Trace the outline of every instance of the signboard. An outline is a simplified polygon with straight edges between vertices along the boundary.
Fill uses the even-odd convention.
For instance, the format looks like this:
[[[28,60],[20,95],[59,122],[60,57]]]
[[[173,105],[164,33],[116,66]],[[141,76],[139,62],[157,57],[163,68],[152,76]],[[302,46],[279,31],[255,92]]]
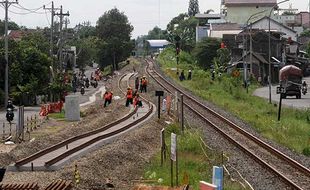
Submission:
[[[212,184],[217,186],[216,190],[222,190],[223,188],[223,180],[224,182],[223,175],[223,167],[213,166],[213,173]]]
[[[285,88],[283,87],[277,87],[276,92],[278,94],[286,93],[285,92]]]
[[[155,96],[163,96],[164,95],[164,91],[155,91]]]
[[[177,145],[176,141],[177,143],[177,138],[176,134],[172,133],[171,134],[171,160],[176,161],[176,153]]]

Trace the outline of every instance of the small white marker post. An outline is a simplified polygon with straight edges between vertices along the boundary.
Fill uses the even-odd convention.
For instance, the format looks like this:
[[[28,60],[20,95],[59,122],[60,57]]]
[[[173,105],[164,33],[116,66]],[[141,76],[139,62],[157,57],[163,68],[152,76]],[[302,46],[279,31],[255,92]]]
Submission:
[[[171,187],[173,187],[173,161],[177,162],[176,163],[176,185],[178,185],[178,164],[177,160],[178,162],[177,155],[177,135],[173,133],[171,133]]]

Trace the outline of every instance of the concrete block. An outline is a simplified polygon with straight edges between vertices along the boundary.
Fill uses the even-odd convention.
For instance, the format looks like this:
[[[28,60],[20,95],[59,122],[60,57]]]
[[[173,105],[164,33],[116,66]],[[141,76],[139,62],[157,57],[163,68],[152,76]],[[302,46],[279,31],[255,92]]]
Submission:
[[[79,121],[80,119],[80,110],[79,99],[78,95],[69,95],[65,97],[65,117],[67,121]]]

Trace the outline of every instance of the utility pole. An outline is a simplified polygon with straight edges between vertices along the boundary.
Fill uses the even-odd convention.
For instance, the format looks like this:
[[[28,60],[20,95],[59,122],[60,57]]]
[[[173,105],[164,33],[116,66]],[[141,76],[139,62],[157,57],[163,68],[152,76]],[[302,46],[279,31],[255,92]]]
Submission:
[[[0,2],[4,7],[5,9],[5,107],[7,107],[8,98],[9,90],[9,84],[8,80],[9,68],[8,51],[8,9],[11,4],[17,4],[18,2],[17,0],[14,2],[10,2],[7,0]]]
[[[65,13],[63,13],[63,9],[61,5],[60,12],[61,13],[56,13],[54,14],[60,17],[60,35],[59,50],[59,55],[60,69],[62,72],[63,68],[63,56],[62,58],[63,54],[62,56],[63,52],[63,29],[62,31],[63,20],[64,16],[70,16],[69,12]]]
[[[46,6],[44,4],[43,8],[46,10],[50,10],[51,12],[51,24],[50,39],[50,56],[53,62],[53,38],[54,26],[54,22],[55,10],[59,10],[59,8],[54,8],[54,3],[52,0],[52,4],[51,8],[44,7]]]

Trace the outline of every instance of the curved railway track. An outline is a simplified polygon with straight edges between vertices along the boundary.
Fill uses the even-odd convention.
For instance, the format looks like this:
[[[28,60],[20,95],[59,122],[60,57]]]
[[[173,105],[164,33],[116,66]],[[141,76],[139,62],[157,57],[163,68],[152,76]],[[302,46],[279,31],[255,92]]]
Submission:
[[[136,108],[124,117],[101,128],[88,132],[84,134],[73,137],[36,153],[28,157],[21,160],[17,161],[14,165],[10,166],[9,170],[17,171],[32,170],[30,171],[39,170],[55,170],[62,166],[62,165],[75,158],[81,153],[82,155],[85,151],[86,146],[89,150],[87,152],[94,149],[98,146],[102,145],[103,141],[107,141],[115,136],[123,133],[142,122],[146,119],[152,114],[153,110],[153,105],[150,104],[150,107],[146,107],[143,111],[142,115],[140,112],[140,117],[136,119],[132,118],[139,110]],[[125,93],[121,88],[121,82],[125,75],[123,75],[118,82],[119,88],[122,93]],[[127,85],[129,84],[127,80]]]
[[[145,60],[149,63],[149,68],[147,71],[150,76],[166,90],[173,94],[176,91],[183,94],[184,104],[187,108],[193,112],[205,121],[219,133],[240,149],[246,153],[260,164],[274,173],[292,188],[295,189],[310,189],[310,170],[306,167],[286,155],[240,127],[234,123],[203,104],[194,97],[174,85],[163,77],[154,69],[152,60]]]

